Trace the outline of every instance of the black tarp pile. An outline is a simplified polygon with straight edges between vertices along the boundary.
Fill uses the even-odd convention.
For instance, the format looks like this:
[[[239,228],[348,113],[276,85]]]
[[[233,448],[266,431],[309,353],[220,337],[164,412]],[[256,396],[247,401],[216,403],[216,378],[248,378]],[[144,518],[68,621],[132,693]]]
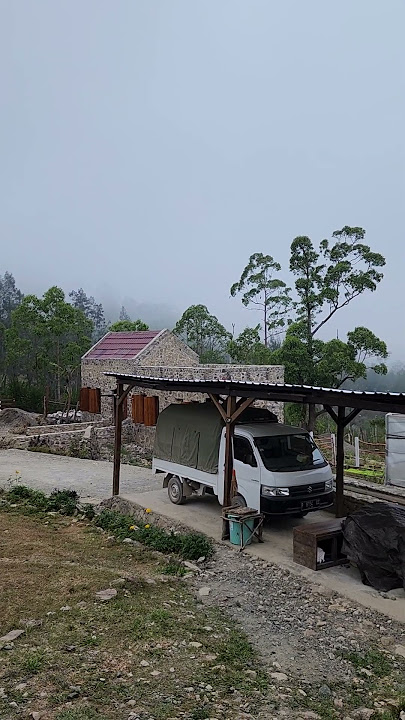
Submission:
[[[363,583],[384,592],[397,588],[405,587],[405,508],[392,504],[378,502],[366,506],[348,516],[343,525],[343,534],[344,540],[342,551],[348,558],[359,569]]]

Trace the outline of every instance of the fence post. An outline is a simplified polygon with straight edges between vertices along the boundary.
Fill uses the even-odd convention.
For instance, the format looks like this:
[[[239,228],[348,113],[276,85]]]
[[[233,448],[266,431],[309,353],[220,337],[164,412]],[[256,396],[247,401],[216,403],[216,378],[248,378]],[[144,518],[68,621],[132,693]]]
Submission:
[[[331,433],[331,437],[332,455],[333,460],[332,464],[335,465],[336,465],[336,435],[333,433]]]
[[[359,437],[355,436],[354,440],[355,456],[355,467],[358,468],[360,467],[360,452]]]

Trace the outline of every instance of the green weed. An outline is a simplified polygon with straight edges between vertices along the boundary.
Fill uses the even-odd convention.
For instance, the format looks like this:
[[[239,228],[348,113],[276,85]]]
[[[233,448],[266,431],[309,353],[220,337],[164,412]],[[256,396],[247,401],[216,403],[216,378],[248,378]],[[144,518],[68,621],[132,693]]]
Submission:
[[[36,651],[29,654],[24,660],[22,664],[22,667],[24,671],[32,675],[37,674],[42,668],[44,663],[45,657],[43,651]]]
[[[170,575],[175,576],[184,576],[187,572],[187,570],[183,564],[177,560],[171,558],[162,568],[162,574]]]
[[[223,664],[237,662],[244,663],[254,658],[254,651],[252,646],[245,636],[242,633],[232,630],[220,647],[218,655],[218,662],[225,663]]]

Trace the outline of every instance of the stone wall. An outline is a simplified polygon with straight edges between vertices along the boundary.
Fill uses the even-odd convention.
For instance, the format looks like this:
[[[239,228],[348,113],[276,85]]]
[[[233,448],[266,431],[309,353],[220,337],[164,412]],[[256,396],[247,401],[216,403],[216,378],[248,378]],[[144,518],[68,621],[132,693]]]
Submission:
[[[25,436],[24,443],[24,449],[31,451],[44,452],[48,451],[51,453],[86,459],[99,459],[99,449],[94,441],[94,431],[92,427],[85,429],[69,431],[59,431],[59,433],[48,433],[36,435]]]
[[[138,364],[146,367],[157,366],[199,366],[199,359],[198,355],[175,335],[167,330],[163,330],[136,358]]]

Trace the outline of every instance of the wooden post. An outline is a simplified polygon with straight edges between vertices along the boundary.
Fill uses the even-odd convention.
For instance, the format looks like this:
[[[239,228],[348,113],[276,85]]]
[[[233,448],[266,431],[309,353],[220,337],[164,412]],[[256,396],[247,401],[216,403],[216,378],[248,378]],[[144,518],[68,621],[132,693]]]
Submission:
[[[335,507],[336,517],[339,518],[344,517],[344,437],[344,429],[346,424],[345,407],[338,407],[337,420],[336,449],[336,484]]]
[[[44,419],[46,419],[49,411],[49,386],[47,386],[43,400],[43,413]]]
[[[223,497],[223,507],[229,507],[231,503],[231,489],[233,469],[233,446],[234,424],[232,417],[236,407],[236,398],[234,397],[228,396],[226,403],[225,457],[224,472]],[[225,518],[223,521],[222,535],[222,539],[229,539],[229,523]]]
[[[123,383],[117,383],[117,393],[115,401],[115,434],[114,455],[113,478],[113,496],[119,495],[120,485],[120,473],[121,453],[122,431],[123,409],[122,395],[123,395]]]

